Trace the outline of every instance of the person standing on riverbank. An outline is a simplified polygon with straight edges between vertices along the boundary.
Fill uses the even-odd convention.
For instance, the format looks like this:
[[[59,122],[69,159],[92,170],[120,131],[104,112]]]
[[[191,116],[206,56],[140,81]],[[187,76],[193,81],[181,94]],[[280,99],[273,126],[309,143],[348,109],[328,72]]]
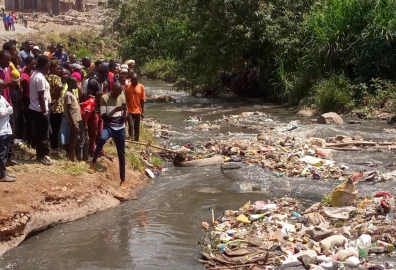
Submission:
[[[24,136],[26,142],[29,147],[36,148],[34,143],[32,134],[31,115],[29,111],[30,99],[30,80],[32,73],[36,68],[36,60],[32,56],[28,56],[25,60],[26,65],[22,72],[21,77],[22,100],[23,108],[24,108],[23,112],[25,121]]]
[[[64,51],[63,53],[64,47],[62,43],[58,43],[56,47],[58,49],[51,55],[53,56],[60,60],[61,65],[64,66],[64,65],[68,60],[68,56]]]
[[[126,102],[125,97],[122,93],[122,86],[119,82],[115,82],[111,91],[111,92],[102,96],[100,102],[100,113],[104,122],[104,126],[101,137],[98,142],[90,168],[90,172],[94,174],[96,167],[96,162],[105,143],[112,137],[116,146],[119,161],[119,165],[121,184],[125,181],[125,120],[127,112]]]
[[[10,140],[12,134],[12,130],[11,126],[9,122],[10,117],[13,113],[13,109],[3,96],[3,92],[7,84],[0,78],[0,182],[15,182],[16,178],[11,176],[7,174],[6,167],[7,162],[8,158],[8,155]]]
[[[144,108],[144,102],[146,98],[144,86],[138,82],[138,74],[133,72],[131,79],[131,84],[127,87],[126,92],[126,97],[128,109],[128,126],[129,136],[135,141],[139,141],[140,131],[140,122],[143,118]]]
[[[25,66],[25,60],[27,56],[31,56],[34,57],[33,53],[32,52],[34,46],[34,42],[30,40],[26,40],[24,44],[24,49],[19,52],[20,55],[22,59],[21,66],[21,68],[24,68]]]
[[[50,150],[49,147],[49,131],[50,127],[49,122],[49,104],[51,101],[50,90],[50,86],[45,77],[49,73],[50,67],[50,60],[47,56],[41,55],[37,60],[36,70],[31,77],[30,84],[30,103],[29,107],[32,118],[32,124],[33,134],[36,145],[36,160],[45,165],[52,165],[53,163],[49,155]]]
[[[89,138],[90,142],[89,147],[89,155],[94,156],[96,145],[101,136],[103,128],[103,120],[101,117],[99,105],[100,100],[99,99],[93,113],[88,121],[89,133]],[[98,92],[102,92],[105,93],[107,88],[105,83],[109,73],[109,68],[105,65],[101,64],[98,69],[97,76],[94,76],[89,79],[87,87],[87,92],[88,94],[96,97]],[[100,154],[104,155],[103,149]]]
[[[68,152],[70,161],[75,162],[76,160],[76,147],[79,139],[80,127],[81,122],[82,118],[81,116],[80,107],[76,96],[74,95],[73,90],[78,87],[78,83],[76,78],[72,76],[69,76],[66,81],[68,86],[67,90],[64,97],[64,106],[65,112],[70,130],[70,139]]]
[[[51,60],[50,71],[46,78],[50,85],[51,105],[50,111],[51,109],[50,120],[51,132],[50,136],[51,148],[52,150],[59,151],[61,147],[61,137],[60,133],[63,115],[64,114],[63,105],[63,100],[62,96],[63,86],[60,75],[60,63],[58,59]]]

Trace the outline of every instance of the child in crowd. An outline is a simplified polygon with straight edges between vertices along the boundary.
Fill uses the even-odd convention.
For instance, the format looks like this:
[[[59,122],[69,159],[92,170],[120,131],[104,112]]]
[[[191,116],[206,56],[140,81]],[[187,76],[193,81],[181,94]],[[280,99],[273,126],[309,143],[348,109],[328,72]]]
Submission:
[[[88,159],[88,152],[90,140],[89,138],[88,119],[89,121],[91,115],[94,111],[96,105],[95,98],[93,95],[89,94],[85,102],[81,103],[81,109],[82,121],[80,127],[80,138],[81,138],[77,153],[77,159],[87,161]]]
[[[3,92],[5,88],[6,84],[1,78],[0,81],[0,182],[15,182],[16,178],[11,176],[7,174],[6,170],[6,166],[8,158],[8,154],[12,131],[10,123],[9,124],[10,117],[13,113],[13,109],[3,96]]]
[[[76,78],[69,76],[66,81],[68,86],[68,89],[64,97],[64,106],[65,112],[70,130],[69,153],[69,158],[72,162],[76,162],[76,146],[79,140],[80,124],[81,120],[82,121],[78,99],[72,91],[78,87],[78,83]]]

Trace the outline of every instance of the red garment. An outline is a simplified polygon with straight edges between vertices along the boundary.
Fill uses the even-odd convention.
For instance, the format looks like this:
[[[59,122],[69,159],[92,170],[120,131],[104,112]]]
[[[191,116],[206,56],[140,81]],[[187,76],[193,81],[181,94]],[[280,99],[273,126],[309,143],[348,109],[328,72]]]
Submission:
[[[379,192],[374,196],[377,198],[382,198],[380,197],[387,198],[392,198],[391,194],[387,192]]]
[[[0,70],[0,77],[7,85],[11,80],[11,68],[10,65],[7,69],[7,70],[4,74],[4,71],[2,70]],[[13,107],[12,101],[11,100],[10,91],[9,87],[6,87],[3,92],[3,96],[9,104]]]
[[[113,72],[109,72],[108,77],[109,75],[109,88],[110,86],[109,92],[111,91],[114,83],[114,74]]]
[[[90,98],[81,104],[81,114],[82,116],[85,112],[86,113],[86,117],[87,121],[89,120],[91,115],[95,108],[96,104],[95,99],[92,97],[90,97]]]
[[[100,112],[94,112],[90,117],[88,121],[88,125],[89,145],[89,154],[92,158],[93,157],[96,147],[97,142],[100,138],[102,133],[103,127],[103,121],[100,115]],[[100,154],[104,156],[104,153],[103,148]]]
[[[30,80],[31,74],[29,74],[24,71],[23,71],[21,75],[21,85],[23,85],[22,82],[26,80],[27,81],[27,85],[26,89],[23,89],[22,87],[22,96],[25,97],[30,98]]]

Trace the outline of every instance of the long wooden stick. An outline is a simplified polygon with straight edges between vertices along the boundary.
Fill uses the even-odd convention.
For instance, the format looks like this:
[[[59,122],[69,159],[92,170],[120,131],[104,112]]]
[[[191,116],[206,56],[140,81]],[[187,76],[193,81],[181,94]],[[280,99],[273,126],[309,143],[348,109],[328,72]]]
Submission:
[[[148,143],[140,142],[129,140],[124,140],[127,142],[135,144],[144,146],[153,148],[162,150],[167,151],[173,153],[177,153],[177,151],[172,150],[162,147],[154,145],[152,145]]]
[[[378,145],[383,146],[396,145],[396,143],[394,142],[378,142],[360,141],[349,141],[351,142],[339,143],[328,143],[327,142],[326,147],[340,147],[353,145],[357,145],[374,146]]]

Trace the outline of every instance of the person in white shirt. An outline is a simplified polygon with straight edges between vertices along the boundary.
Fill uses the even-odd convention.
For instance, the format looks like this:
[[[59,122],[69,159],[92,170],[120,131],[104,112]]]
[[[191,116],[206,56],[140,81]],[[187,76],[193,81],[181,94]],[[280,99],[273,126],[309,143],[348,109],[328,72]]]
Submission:
[[[0,182],[15,182],[16,178],[7,174],[6,170],[6,166],[8,158],[9,145],[11,140],[12,130],[11,126],[9,122],[10,116],[13,112],[13,109],[3,96],[3,92],[7,84],[0,78]]]
[[[49,155],[50,148],[49,147],[49,104],[51,101],[50,90],[50,86],[45,77],[49,73],[50,67],[50,57],[42,55],[37,58],[36,71],[32,75],[30,81],[30,103],[29,108],[32,118],[32,133],[36,146],[36,159],[45,165],[53,165],[52,161]]]

